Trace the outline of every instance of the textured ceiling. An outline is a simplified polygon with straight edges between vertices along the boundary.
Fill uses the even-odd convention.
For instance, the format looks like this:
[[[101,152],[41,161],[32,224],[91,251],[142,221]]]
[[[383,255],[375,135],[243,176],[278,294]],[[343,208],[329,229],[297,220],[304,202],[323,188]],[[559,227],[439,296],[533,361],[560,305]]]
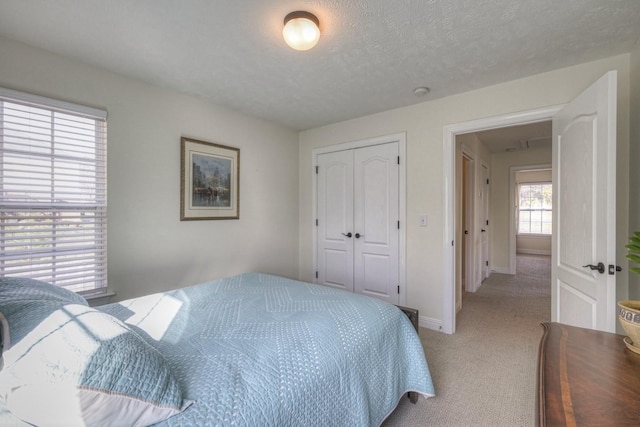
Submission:
[[[494,129],[474,133],[485,145],[491,152],[496,153],[507,151],[516,151],[540,148],[551,148],[552,144],[552,121],[534,123]]]
[[[570,65],[631,51],[640,34],[640,0],[625,0],[223,0],[0,0],[0,35],[132,77],[208,99],[215,104],[301,130],[429,100]],[[288,12],[303,9],[318,15],[323,33],[318,45],[312,51],[300,52],[288,48],[281,37],[282,19]],[[421,98],[413,96],[414,87],[429,86],[432,92]]]

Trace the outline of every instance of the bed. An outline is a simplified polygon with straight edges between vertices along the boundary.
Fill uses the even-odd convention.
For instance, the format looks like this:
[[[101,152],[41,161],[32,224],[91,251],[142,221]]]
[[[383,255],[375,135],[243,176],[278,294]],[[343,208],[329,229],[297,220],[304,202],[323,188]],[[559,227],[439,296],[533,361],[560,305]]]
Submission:
[[[409,391],[427,398],[435,394],[422,345],[409,319],[400,309],[383,301],[322,286],[265,274],[249,273],[93,308],[71,292],[40,282],[24,279],[0,279],[0,319],[2,323],[3,367],[0,373],[0,424],[20,424],[23,420],[38,425],[61,423],[84,424],[188,426],[213,425],[257,426],[379,426]]]

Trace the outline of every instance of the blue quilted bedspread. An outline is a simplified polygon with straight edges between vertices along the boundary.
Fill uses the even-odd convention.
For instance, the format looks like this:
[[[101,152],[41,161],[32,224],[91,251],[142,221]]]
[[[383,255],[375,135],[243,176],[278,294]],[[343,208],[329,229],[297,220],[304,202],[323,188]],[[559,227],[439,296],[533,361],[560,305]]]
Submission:
[[[415,391],[426,397],[434,395],[433,385],[420,341],[408,318],[397,307],[378,300],[322,286],[261,274],[244,274],[194,286],[99,307],[130,325],[163,354],[179,383],[184,398],[196,401],[184,411],[160,424],[168,426],[378,426],[390,414],[406,391]]]

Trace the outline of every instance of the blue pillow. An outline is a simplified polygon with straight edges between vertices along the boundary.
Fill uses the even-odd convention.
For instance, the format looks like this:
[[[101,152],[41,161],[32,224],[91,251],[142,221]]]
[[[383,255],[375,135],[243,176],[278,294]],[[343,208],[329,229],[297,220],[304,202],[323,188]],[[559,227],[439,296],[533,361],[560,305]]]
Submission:
[[[14,416],[34,425],[109,425],[146,426],[163,420],[186,409],[192,402],[183,399],[182,394],[168,364],[158,351],[122,322],[111,315],[90,308],[82,297],[68,290],[35,280],[11,278],[0,278],[0,317],[3,352],[0,367],[0,396]]]
[[[146,426],[163,420],[186,409],[193,402],[182,399],[182,394],[168,364],[158,351],[122,322],[110,315],[84,305],[66,304],[48,315],[17,343],[4,353],[4,367],[0,373],[0,395],[13,415],[33,425],[111,425]]]
[[[88,305],[85,299],[76,293],[67,289],[49,284],[49,283],[33,279],[25,278],[2,277],[0,280],[0,299],[7,297],[14,299],[40,299],[55,300],[63,302]]]
[[[69,290],[40,281],[32,279],[2,277],[0,281],[0,321],[3,327],[2,340],[0,344],[5,351],[18,342],[41,321],[59,308],[66,304],[78,304],[88,306],[86,300],[79,295]]]

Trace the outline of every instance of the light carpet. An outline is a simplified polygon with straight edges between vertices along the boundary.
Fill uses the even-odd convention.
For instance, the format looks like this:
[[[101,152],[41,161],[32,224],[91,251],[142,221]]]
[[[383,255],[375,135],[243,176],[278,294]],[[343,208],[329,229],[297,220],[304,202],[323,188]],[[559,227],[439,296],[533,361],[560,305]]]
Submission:
[[[516,276],[494,273],[485,281],[476,293],[466,293],[463,299],[463,309],[458,313],[456,334],[449,335],[420,327],[420,336],[434,381],[436,397],[428,399],[421,397],[415,406],[404,397],[396,409],[383,424],[384,427],[407,426],[484,426],[490,427],[509,426],[533,426],[535,419],[536,368],[539,342],[543,332],[540,322],[550,321],[550,256],[518,255]]]

